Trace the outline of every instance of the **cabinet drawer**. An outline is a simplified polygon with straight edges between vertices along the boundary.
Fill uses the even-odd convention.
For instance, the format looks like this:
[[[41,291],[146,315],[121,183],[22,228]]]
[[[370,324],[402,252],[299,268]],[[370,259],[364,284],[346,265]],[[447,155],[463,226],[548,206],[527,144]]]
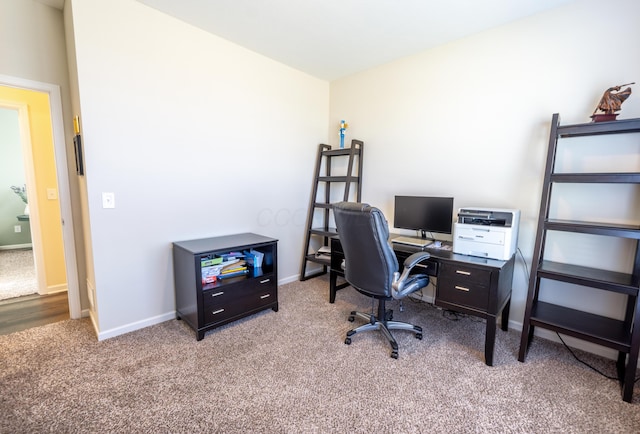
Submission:
[[[440,266],[440,272],[439,274],[443,279],[460,281],[465,285],[477,284],[488,287],[490,286],[491,274],[491,270],[484,269],[457,264],[443,263]]]
[[[489,307],[489,299],[491,275],[491,271],[470,267],[452,265],[446,263],[441,265],[436,298],[442,301],[466,306],[484,311],[487,311]]]
[[[449,280],[443,281],[437,285],[437,300],[466,306],[484,311],[488,311],[489,293],[489,288],[475,284],[470,285],[463,282],[458,282]]]
[[[203,293],[204,319],[204,324],[219,322],[254,309],[277,302],[277,284],[274,278],[269,276],[265,276],[258,279],[249,279],[245,281],[227,285]]]

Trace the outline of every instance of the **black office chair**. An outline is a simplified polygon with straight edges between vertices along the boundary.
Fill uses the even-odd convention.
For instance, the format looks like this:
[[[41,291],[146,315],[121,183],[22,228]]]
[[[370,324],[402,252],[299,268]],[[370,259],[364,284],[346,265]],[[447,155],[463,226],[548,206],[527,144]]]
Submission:
[[[345,257],[345,280],[359,292],[378,300],[378,315],[352,311],[348,321],[354,321],[356,316],[369,322],[346,333],[345,344],[351,344],[351,337],[357,333],[372,330],[380,330],[390,343],[392,348],[391,357],[398,358],[398,345],[389,330],[405,330],[414,331],[416,339],[422,339],[422,328],[408,323],[392,321],[393,313],[386,310],[385,301],[393,299],[401,299],[429,284],[429,276],[422,274],[410,274],[411,269],[419,262],[430,257],[428,252],[417,252],[408,257],[404,262],[404,269],[400,275],[398,261],[389,240],[389,232],[386,219],[380,210],[363,203],[341,202],[333,204],[334,215],[338,233]]]

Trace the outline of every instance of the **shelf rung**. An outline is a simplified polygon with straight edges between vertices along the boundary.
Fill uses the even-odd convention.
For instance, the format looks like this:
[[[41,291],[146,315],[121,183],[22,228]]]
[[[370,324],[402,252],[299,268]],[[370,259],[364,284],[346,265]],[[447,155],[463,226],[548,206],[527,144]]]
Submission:
[[[548,219],[545,223],[545,228],[549,230],[584,233],[597,235],[614,236],[624,238],[640,239],[640,226],[634,225],[613,224],[592,222],[567,220]]]
[[[531,324],[543,328],[548,329],[580,339],[584,340],[623,352],[629,352],[631,339],[629,328],[625,326],[623,321],[581,311],[566,307],[544,302],[537,302],[531,312]]]
[[[543,278],[565,282],[635,296],[639,294],[639,285],[638,277],[631,274],[617,272],[575,265],[543,260],[538,270],[538,275]]]
[[[576,137],[592,135],[630,133],[640,132],[640,119],[622,119],[609,122],[597,122],[567,125],[558,126],[558,137]]]
[[[611,183],[628,184],[635,184],[640,183],[640,173],[632,172],[618,173],[554,173],[550,175],[550,181],[558,183],[603,183],[607,184]]]

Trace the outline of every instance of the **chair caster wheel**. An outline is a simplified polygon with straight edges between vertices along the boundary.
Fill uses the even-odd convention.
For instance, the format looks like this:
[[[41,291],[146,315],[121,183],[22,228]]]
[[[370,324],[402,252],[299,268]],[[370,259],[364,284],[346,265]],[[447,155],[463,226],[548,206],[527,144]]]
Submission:
[[[415,336],[416,339],[421,340],[423,339],[423,334],[421,333],[416,333]]]
[[[354,316],[349,316],[348,319],[348,321],[353,322],[354,322],[355,319]]]
[[[396,351],[392,351],[391,356],[392,358],[397,359],[398,359],[398,352]]]
[[[351,343],[351,338],[347,337],[344,342],[346,345],[350,345]]]
[[[385,317],[386,321],[392,321],[393,319],[393,310],[389,310],[385,313]]]

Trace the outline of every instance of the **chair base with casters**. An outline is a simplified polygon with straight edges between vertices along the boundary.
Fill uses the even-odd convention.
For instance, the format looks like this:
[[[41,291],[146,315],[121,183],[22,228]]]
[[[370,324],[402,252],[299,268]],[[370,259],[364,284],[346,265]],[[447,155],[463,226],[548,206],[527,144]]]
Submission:
[[[368,323],[346,332],[345,344],[350,345],[352,336],[358,333],[374,330],[379,330],[388,340],[392,348],[391,357],[397,360],[398,356],[398,345],[390,330],[407,330],[415,333],[415,338],[421,340],[423,336],[421,327],[408,323],[396,321],[392,321],[393,315],[393,310],[386,310],[385,305],[385,299],[379,299],[378,312],[377,316],[361,312],[352,311],[348,319],[352,323],[356,317],[363,319]]]

